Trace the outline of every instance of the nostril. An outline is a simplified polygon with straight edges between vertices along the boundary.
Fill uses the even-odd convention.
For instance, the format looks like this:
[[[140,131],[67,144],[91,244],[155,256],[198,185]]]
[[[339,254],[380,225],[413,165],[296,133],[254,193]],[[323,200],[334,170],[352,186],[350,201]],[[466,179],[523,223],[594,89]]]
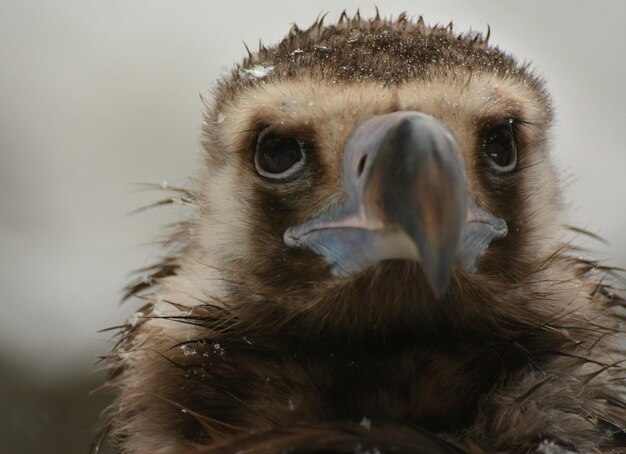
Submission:
[[[361,158],[358,164],[357,171],[357,178],[361,176],[364,170],[367,160],[367,155],[365,152]]]

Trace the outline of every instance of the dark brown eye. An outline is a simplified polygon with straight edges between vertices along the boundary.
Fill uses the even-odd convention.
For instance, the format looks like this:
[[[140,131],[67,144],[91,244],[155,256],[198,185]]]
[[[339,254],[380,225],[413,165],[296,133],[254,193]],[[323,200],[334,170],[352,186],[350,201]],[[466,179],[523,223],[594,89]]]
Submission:
[[[257,144],[254,160],[256,169],[259,174],[265,177],[273,179],[285,179],[294,175],[303,168],[305,161],[305,153],[303,141],[293,137],[280,135],[271,131],[260,134]]]
[[[490,166],[495,170],[499,172],[510,172],[515,168],[517,161],[517,149],[514,137],[512,119],[507,124],[496,126],[488,129],[484,137],[484,151],[488,159]]]

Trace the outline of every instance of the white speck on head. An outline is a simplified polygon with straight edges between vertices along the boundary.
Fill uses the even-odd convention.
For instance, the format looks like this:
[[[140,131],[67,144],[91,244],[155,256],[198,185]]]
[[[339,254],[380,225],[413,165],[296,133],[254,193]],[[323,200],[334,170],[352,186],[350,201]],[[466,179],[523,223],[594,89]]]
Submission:
[[[217,116],[217,123],[222,123],[224,122],[226,117],[225,116],[223,113],[219,113]]]
[[[187,344],[180,346],[181,351],[182,351],[185,356],[192,356],[197,354],[197,352],[195,348],[189,347]]]
[[[167,313],[162,309],[164,309],[164,305],[157,302],[153,306],[151,311],[151,315],[155,317],[161,317]]]
[[[144,314],[143,312],[136,312],[129,317],[127,321],[130,326],[136,326],[140,318],[141,318],[145,315]]]
[[[549,454],[573,454],[573,452],[561,447],[552,441],[547,440],[543,440],[539,446],[537,450],[538,453]]]
[[[370,421],[367,417],[363,417],[359,424],[359,425],[367,430],[370,430],[371,426],[371,419]]]
[[[256,79],[263,79],[268,75],[274,70],[274,66],[255,65],[255,66],[240,71],[240,77],[246,77]]]

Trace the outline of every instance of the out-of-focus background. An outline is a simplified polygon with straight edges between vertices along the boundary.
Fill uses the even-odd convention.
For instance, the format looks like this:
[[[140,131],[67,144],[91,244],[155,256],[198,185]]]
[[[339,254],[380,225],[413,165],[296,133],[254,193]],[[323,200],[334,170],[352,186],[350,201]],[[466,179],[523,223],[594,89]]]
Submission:
[[[121,323],[138,303],[117,304],[130,271],[148,264],[160,251],[150,243],[179,213],[171,208],[129,217],[127,212],[156,200],[161,194],[140,192],[132,183],[147,182],[183,185],[200,162],[201,93],[207,95],[216,77],[245,54],[242,40],[254,46],[261,37],[265,43],[276,43],[294,22],[307,27],[319,13],[329,11],[328,21],[338,17],[344,7],[352,14],[360,6],[362,16],[373,16],[375,2],[383,15],[423,14],[428,23],[454,23],[457,30],[492,28],[492,41],[524,60],[529,58],[546,78],[558,112],[554,136],[555,156],[569,185],[567,195],[574,213],[571,222],[604,236],[612,245],[588,244],[611,265],[626,266],[626,148],[624,138],[626,99],[626,1],[581,2],[568,0],[546,2],[437,0],[317,1],[214,2],[206,0],[167,1],[145,0],[0,0],[0,453],[86,453],[99,414],[109,398],[104,394],[88,397],[88,392],[102,383],[103,375],[94,371],[95,355],[109,350],[108,335],[97,330]]]

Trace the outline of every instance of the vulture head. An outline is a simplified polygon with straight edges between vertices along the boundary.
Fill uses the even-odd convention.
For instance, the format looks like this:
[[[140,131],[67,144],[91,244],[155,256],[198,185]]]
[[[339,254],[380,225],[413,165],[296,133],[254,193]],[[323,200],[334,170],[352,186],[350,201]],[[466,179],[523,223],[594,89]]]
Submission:
[[[121,453],[308,452],[607,452],[625,444],[626,406],[623,394],[619,312],[624,301],[612,292],[606,269],[580,256],[567,239],[558,174],[550,158],[551,103],[541,79],[527,66],[487,42],[489,35],[455,33],[451,27],[429,27],[402,14],[397,20],[350,18],[343,14],[336,24],[326,26],[321,18],[305,31],[295,26],[278,45],[252,52],[217,84],[203,123],[203,165],[189,188],[176,189],[173,199],[191,205],[189,219],[172,234],[168,244],[172,252],[128,289],[128,296],[141,296],[148,303],[128,321],[111,356],[111,385],[119,390],[107,424]]]

